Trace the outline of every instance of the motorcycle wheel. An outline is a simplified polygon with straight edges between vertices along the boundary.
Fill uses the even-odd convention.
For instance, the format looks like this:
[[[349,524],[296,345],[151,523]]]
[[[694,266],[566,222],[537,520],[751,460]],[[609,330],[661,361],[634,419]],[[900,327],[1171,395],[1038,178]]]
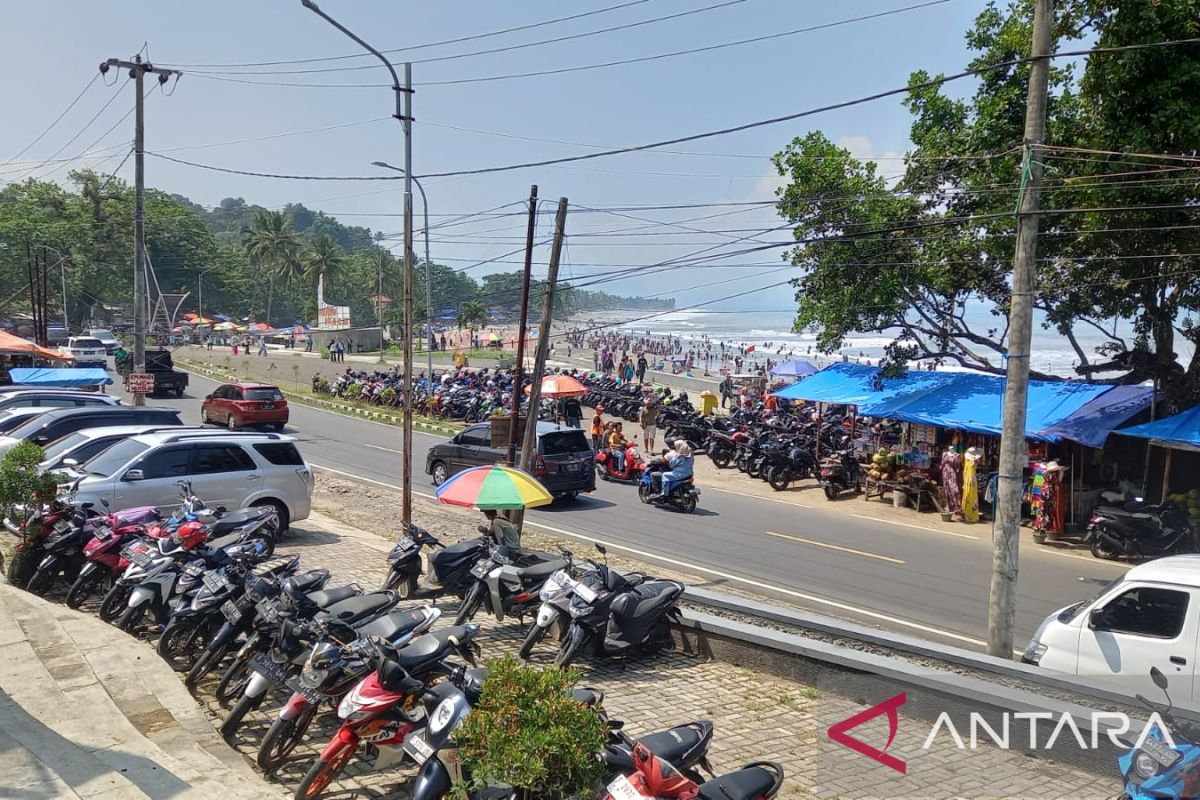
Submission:
[[[831,485],[825,485],[823,488],[826,499],[830,501],[836,500],[839,494],[837,490]]]
[[[719,469],[727,469],[731,462],[731,457],[726,453],[712,453],[711,458],[715,467]]]
[[[672,639],[670,627],[664,623],[659,623],[650,633],[646,640],[641,647],[644,652],[652,654],[657,653],[667,648],[672,644]]]
[[[1092,537],[1090,547],[1092,555],[1097,559],[1108,560],[1116,560],[1121,556],[1121,552],[1110,544],[1106,542],[1101,534],[1106,530],[1102,528],[1095,533]]]
[[[561,642],[554,662],[555,666],[564,668],[570,665],[578,656],[586,639],[582,640],[578,640],[574,637],[569,636]]]
[[[215,697],[222,706],[228,707],[233,700],[241,695],[249,682],[252,671],[248,659],[236,659],[223,673],[215,692]]]
[[[746,458],[742,456],[738,456],[735,460],[734,464],[738,471],[744,473],[747,471],[748,462]]]
[[[639,483],[638,490],[638,495],[639,499],[643,504],[647,504],[650,502],[651,488],[643,483]]]
[[[401,576],[396,580],[391,580],[385,588],[396,592],[398,597],[403,601],[411,597],[417,588],[419,576],[415,574],[412,575]]]
[[[321,795],[324,790],[334,781],[351,759],[356,751],[356,747],[346,746],[328,760],[318,759],[308,771],[297,788],[295,795],[296,800],[313,800]]]
[[[697,506],[697,500],[695,496],[690,494],[680,499],[679,504],[679,509],[684,513],[693,513]]]
[[[40,562],[42,553],[32,550],[19,550],[14,553],[8,565],[6,576],[9,584],[22,589],[26,588],[29,582],[34,575]]]
[[[228,644],[214,650],[210,647],[205,650],[192,666],[184,680],[185,687],[192,689],[196,687],[201,680],[218,667],[228,650]]]
[[[117,619],[116,625],[119,629],[128,633],[133,633],[144,617],[148,609],[148,603],[143,603],[133,607],[127,607],[120,615]]]
[[[261,744],[257,754],[257,763],[264,772],[272,772],[284,764],[290,754],[302,740],[318,710],[318,705],[309,705],[296,716],[289,719],[278,717],[273,721]]]
[[[785,491],[790,485],[792,478],[789,470],[780,467],[770,468],[766,479],[774,491]]]
[[[474,617],[483,603],[487,589],[485,585],[480,582],[476,582],[460,606],[454,622],[454,626],[461,626]]]
[[[167,624],[157,643],[156,651],[176,672],[189,672],[208,646],[209,634],[206,626],[195,619],[183,621],[173,620]]]
[[[115,583],[107,592],[101,604],[98,614],[101,620],[107,623],[114,624],[127,605],[129,597],[132,592],[132,586]]]
[[[107,581],[107,577],[103,571],[98,571],[85,575],[81,575],[71,586],[64,601],[68,608],[78,610],[83,604],[102,591]]]
[[[29,580],[25,588],[29,592],[40,597],[45,597],[50,591],[57,579],[57,567],[53,571],[39,569],[35,571],[33,575]]]
[[[752,478],[760,478],[761,474],[760,463],[756,460],[748,460],[745,471],[748,476]]]
[[[528,661],[530,655],[533,649],[546,635],[547,629],[541,627],[535,623],[532,625],[523,642],[518,655],[521,660]]]
[[[255,698],[247,696],[242,696],[232,709],[219,728],[221,735],[227,740],[232,739],[240,728],[246,715],[260,705],[263,698]]]

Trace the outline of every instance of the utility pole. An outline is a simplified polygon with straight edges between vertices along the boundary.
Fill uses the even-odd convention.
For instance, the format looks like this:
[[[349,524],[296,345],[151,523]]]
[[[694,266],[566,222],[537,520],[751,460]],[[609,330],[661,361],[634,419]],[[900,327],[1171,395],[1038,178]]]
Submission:
[[[528,305],[537,208],[538,185],[532,185],[530,191],[525,260],[520,301],[519,324],[517,335],[517,351],[513,374],[512,406],[507,461],[508,466],[515,466],[520,408],[523,391],[523,370],[524,346],[528,316]],[[527,426],[536,424],[535,410],[531,405],[530,413],[535,419],[527,419]]]
[[[135,212],[134,225],[135,247],[134,282],[134,359],[133,373],[145,372],[145,346],[147,315],[147,297],[145,259],[144,213],[144,76],[148,73],[156,74],[160,84],[165,84],[172,75],[179,75],[177,71],[158,68],[142,60],[139,54],[132,62],[111,58],[100,64],[100,74],[106,74],[110,68],[129,69],[130,75],[135,81]],[[134,393],[134,404],[138,406],[144,405],[144,394]]]
[[[1023,169],[1019,202],[1010,310],[1008,353],[1001,442],[988,621],[988,654],[1010,660],[1013,651],[1018,575],[1018,557],[1024,468],[1027,464],[1026,421],[1032,325],[1032,301],[1039,220],[1038,216],[1043,167],[1039,160],[1038,147],[1044,143],[1053,9],[1051,0],[1035,0],[1027,106],[1025,124]]]

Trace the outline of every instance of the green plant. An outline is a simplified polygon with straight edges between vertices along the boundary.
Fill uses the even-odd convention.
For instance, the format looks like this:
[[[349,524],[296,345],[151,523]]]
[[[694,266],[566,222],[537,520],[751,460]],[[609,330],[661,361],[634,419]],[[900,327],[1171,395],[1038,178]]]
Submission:
[[[0,461],[0,514],[10,518],[14,516],[18,506],[30,506],[50,502],[56,497],[61,473],[43,473],[37,468],[44,456],[41,448],[29,442],[22,442],[5,454]]]
[[[603,766],[598,757],[606,742],[607,726],[596,713],[573,700],[569,691],[579,678],[577,670],[556,668],[538,669],[525,666],[511,656],[488,662],[488,677],[479,702],[456,734],[464,767],[473,787],[500,784],[520,788],[528,798],[563,798],[588,794],[603,775]],[[455,791],[461,799],[470,787],[458,786]]]

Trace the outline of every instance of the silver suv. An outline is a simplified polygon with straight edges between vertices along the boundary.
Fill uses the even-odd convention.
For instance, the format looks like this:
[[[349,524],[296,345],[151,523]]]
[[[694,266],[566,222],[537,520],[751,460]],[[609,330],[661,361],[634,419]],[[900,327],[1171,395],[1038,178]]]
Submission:
[[[292,437],[276,434],[176,430],[148,433],[123,439],[78,467],[65,472],[73,479],[79,479],[74,502],[91,502],[100,508],[102,499],[113,509],[152,505],[170,511],[178,504],[178,480],[190,481],[195,492],[211,508],[223,506],[231,510],[249,506],[270,507],[279,515],[282,530],[292,522],[308,518],[314,481],[312,471],[299,452]]]

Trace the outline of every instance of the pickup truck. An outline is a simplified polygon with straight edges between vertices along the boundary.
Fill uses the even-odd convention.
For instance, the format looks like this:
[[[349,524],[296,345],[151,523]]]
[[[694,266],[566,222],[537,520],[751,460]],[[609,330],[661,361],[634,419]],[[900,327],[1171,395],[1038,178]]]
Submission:
[[[104,345],[100,340],[93,337],[69,337],[66,344],[60,348],[60,352],[73,358],[76,366],[82,367],[87,366],[94,366],[107,367],[107,353]]]
[[[170,351],[165,349],[147,349],[145,353],[146,371],[154,376],[154,395],[173,393],[176,397],[182,397],[189,381],[188,373],[180,371],[174,369],[173,360]]]

